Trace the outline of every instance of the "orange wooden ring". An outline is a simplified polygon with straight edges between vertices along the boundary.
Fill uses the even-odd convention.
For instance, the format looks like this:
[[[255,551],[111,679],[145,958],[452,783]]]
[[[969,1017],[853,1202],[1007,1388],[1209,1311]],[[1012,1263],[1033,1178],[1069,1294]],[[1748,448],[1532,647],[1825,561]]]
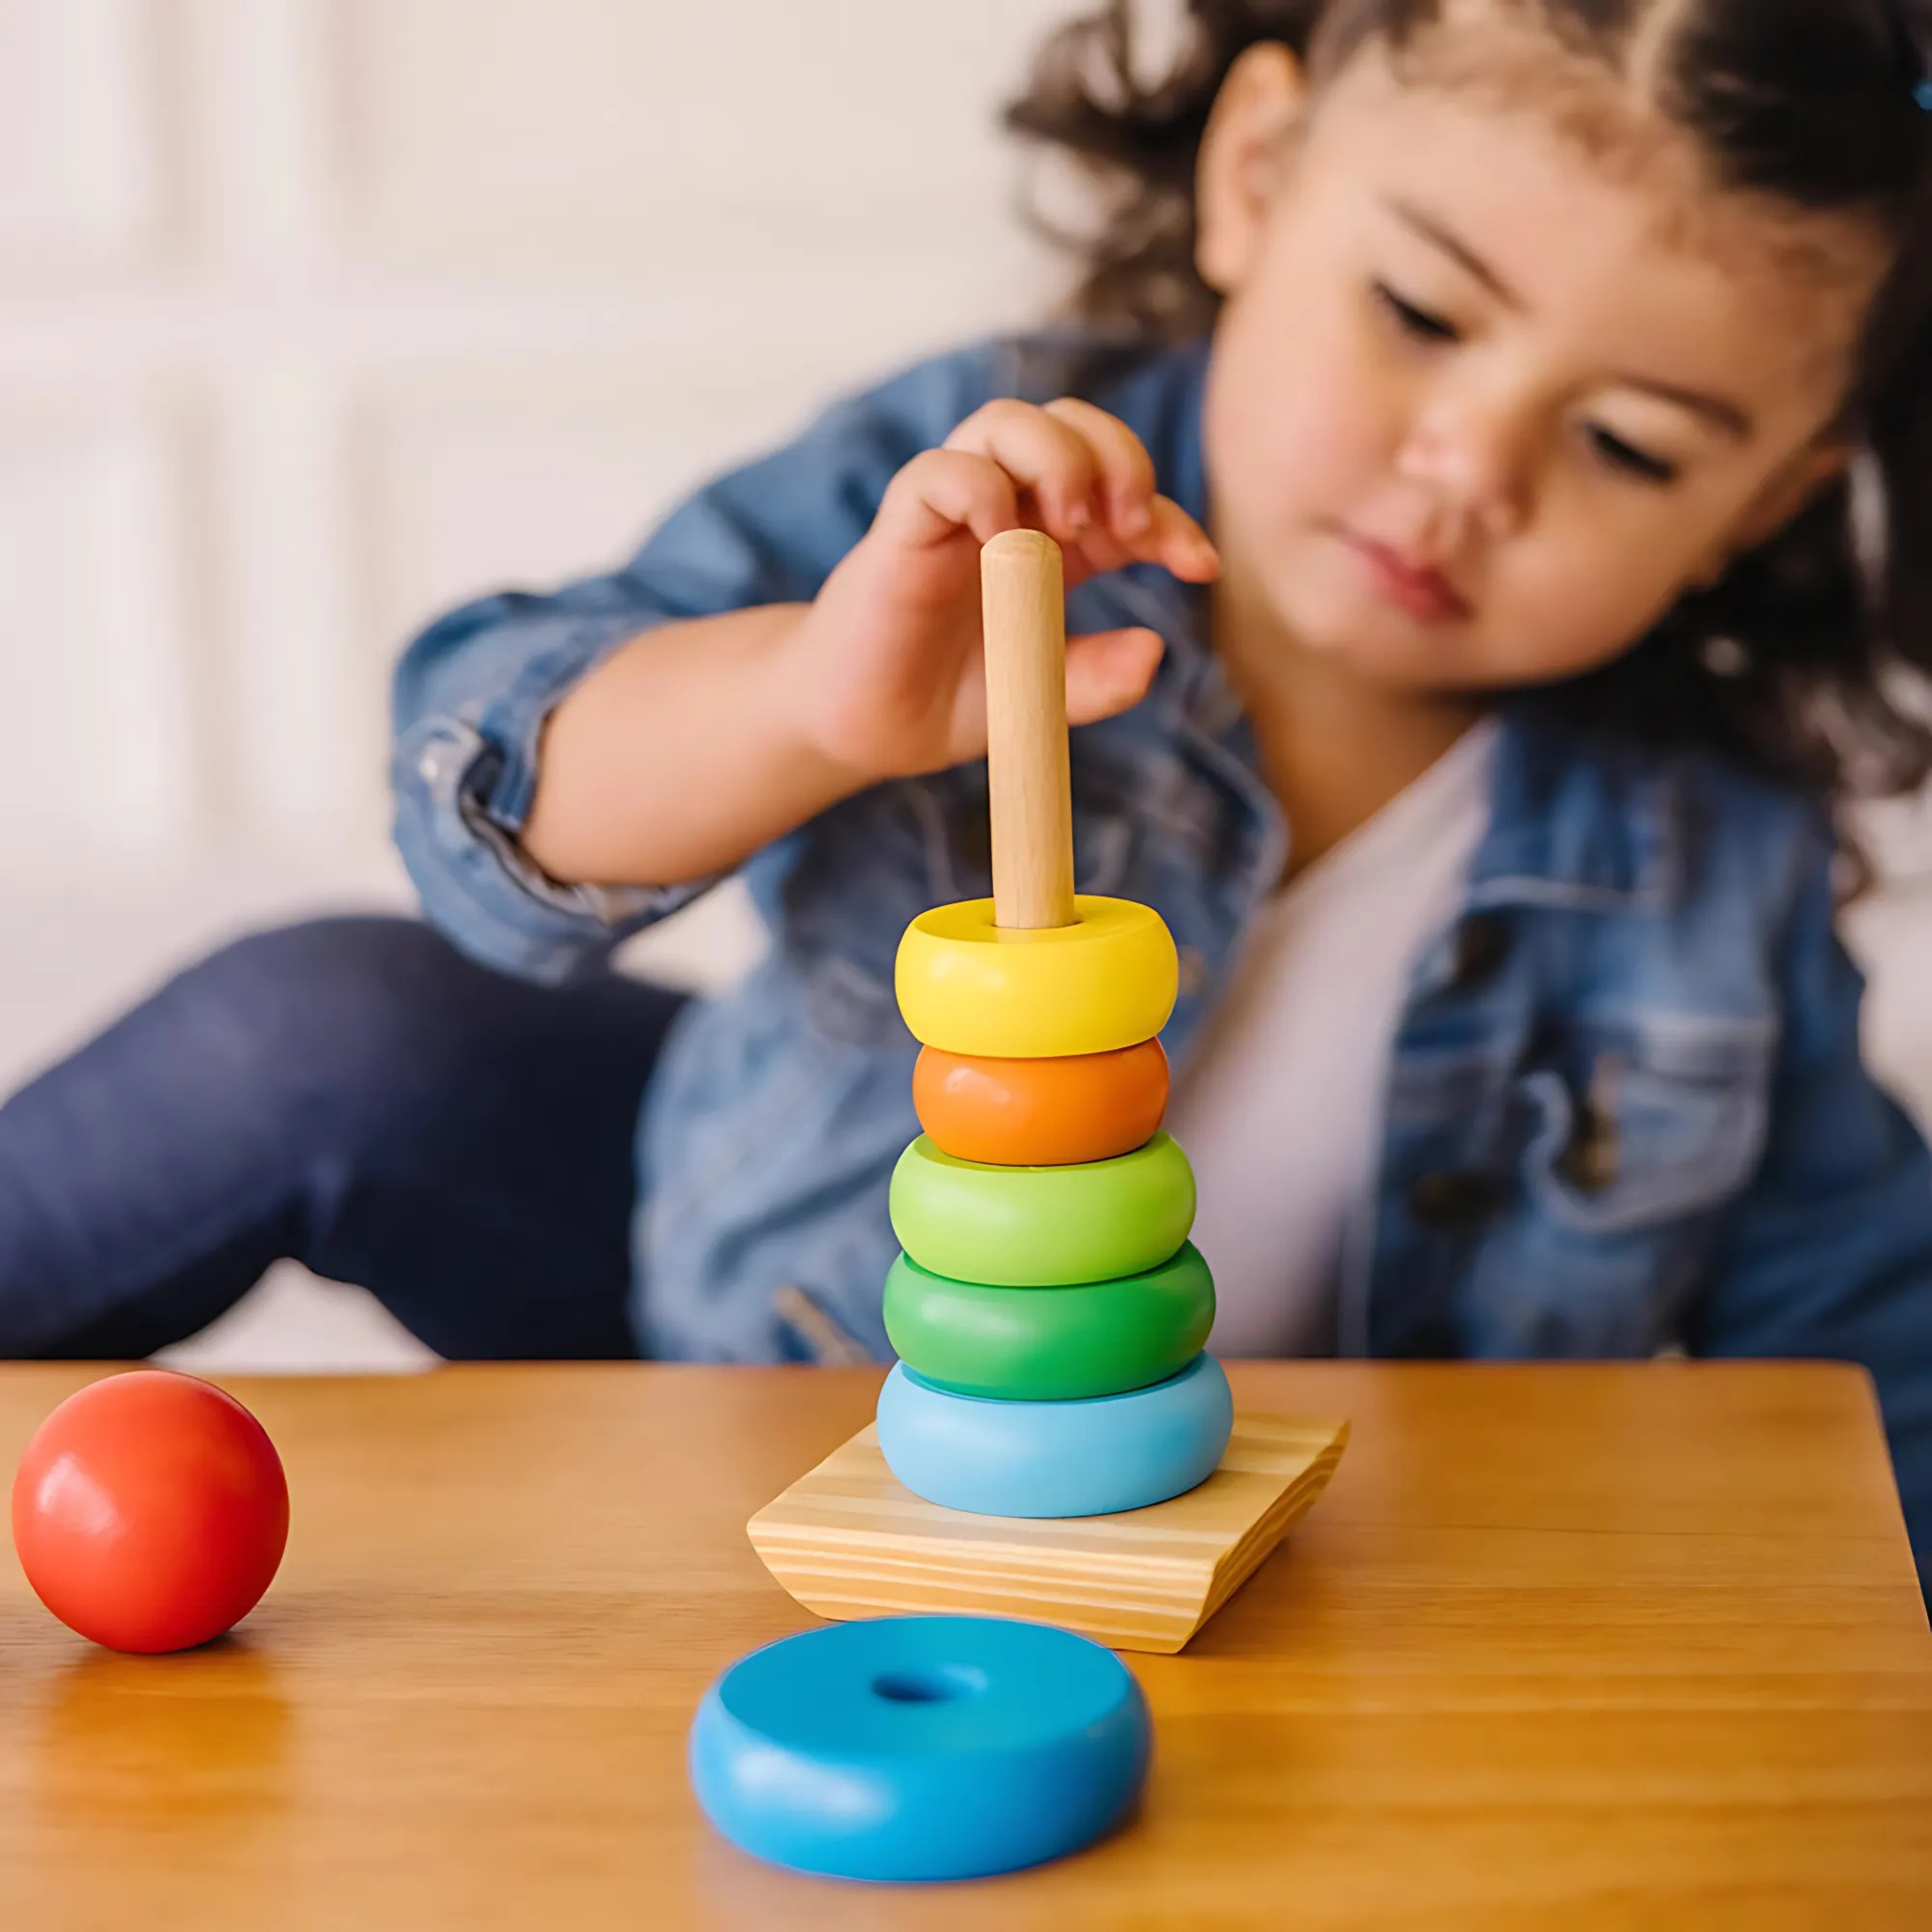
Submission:
[[[1099,1054],[1025,1059],[966,1055],[926,1046],[918,1057],[913,1077],[913,1098],[921,1125],[940,1150],[960,1160],[1012,1167],[1072,1165],[1112,1159],[1146,1144],[1158,1130],[1169,1096],[1169,1068],[1160,1041],[1151,1038],[1137,1045]]]

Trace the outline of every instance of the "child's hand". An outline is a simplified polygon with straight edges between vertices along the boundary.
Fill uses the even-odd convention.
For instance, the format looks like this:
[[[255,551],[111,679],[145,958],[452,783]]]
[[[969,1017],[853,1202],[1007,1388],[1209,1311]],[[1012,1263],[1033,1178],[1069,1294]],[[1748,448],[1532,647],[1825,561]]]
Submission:
[[[1220,562],[1206,532],[1177,504],[1155,494],[1153,463],[1127,426],[1088,402],[1064,398],[1040,407],[1012,400],[991,402],[959,425],[942,448],[917,456],[892,480],[871,530],[830,576],[791,640],[787,683],[804,728],[822,755],[870,780],[936,770],[982,756],[987,747],[979,552],[986,540],[1015,526],[1043,530],[1062,548],[1066,587],[1136,560],[1156,562],[1190,582],[1211,580]],[[1150,629],[1131,628],[1069,638],[1066,658],[1069,721],[1088,723],[1127,709],[1144,696],[1159,662],[1162,640]]]

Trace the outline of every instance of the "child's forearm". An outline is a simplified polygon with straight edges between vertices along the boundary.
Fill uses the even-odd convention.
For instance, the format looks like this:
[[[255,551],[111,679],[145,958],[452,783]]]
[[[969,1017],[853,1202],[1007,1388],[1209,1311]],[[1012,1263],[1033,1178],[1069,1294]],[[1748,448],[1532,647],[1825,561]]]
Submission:
[[[604,661],[565,698],[548,720],[540,746],[537,787],[520,842],[530,857],[554,879],[574,884],[672,886],[726,871],[866,782],[863,774],[838,766],[800,729],[800,705],[786,650],[809,606],[781,604],[666,625],[640,635]]]

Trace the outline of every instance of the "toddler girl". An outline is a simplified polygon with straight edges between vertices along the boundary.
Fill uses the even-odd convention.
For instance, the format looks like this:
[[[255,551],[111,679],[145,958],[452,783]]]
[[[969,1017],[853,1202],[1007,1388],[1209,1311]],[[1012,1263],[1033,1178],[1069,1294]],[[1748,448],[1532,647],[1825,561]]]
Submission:
[[[47,1353],[147,1348],[206,1320],[278,1253],[369,1286],[446,1353],[844,1359],[881,1357],[888,1174],[916,1126],[891,968],[900,932],[922,908],[988,890],[976,553],[1000,530],[1042,527],[1066,553],[1078,884],[1155,906],[1181,949],[1173,1130],[1195,1157],[1222,1352],[1488,1358],[1805,1354],[1863,1361],[1878,1378],[1907,1508],[1932,1538],[1932,1173],[1922,1142],[1858,1063],[1857,976],[1834,934],[1834,802],[1921,781],[1932,741],[1901,671],[1932,660],[1932,114],[1904,0],[1198,0],[1173,73],[1137,80],[1120,3],[1058,38],[1012,122],[1102,166],[1114,190],[1070,330],[950,353],[834,407],[794,445],[700,491],[622,568],[548,596],[494,596],[447,616],[411,645],[397,679],[397,836],[440,941],[410,926],[342,922],[251,941],[192,972],[0,1115],[0,1347]],[[730,997],[684,1006],[605,971],[615,943],[742,869],[772,934],[765,959]]]

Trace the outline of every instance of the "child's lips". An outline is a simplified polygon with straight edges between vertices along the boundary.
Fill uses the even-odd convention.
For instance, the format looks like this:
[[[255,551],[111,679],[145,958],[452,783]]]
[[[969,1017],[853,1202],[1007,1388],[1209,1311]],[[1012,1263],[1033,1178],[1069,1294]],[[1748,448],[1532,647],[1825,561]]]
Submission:
[[[1366,565],[1379,594],[1420,622],[1437,622],[1466,618],[1472,614],[1471,605],[1443,572],[1436,566],[1411,563],[1388,547],[1342,526],[1336,533]]]

